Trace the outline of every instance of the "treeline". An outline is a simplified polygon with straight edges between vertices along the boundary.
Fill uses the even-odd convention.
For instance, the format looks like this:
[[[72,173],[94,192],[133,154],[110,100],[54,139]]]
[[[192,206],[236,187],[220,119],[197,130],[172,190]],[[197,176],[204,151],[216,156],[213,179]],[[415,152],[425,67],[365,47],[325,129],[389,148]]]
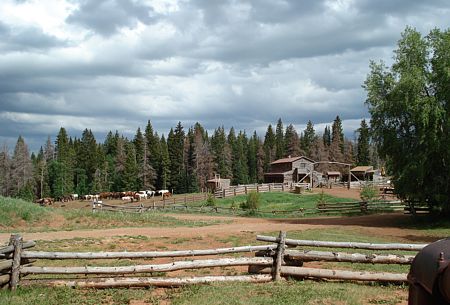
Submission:
[[[263,140],[255,132],[249,136],[245,131],[237,131],[232,127],[227,133],[223,127],[216,128],[211,137],[201,124],[197,123],[186,131],[180,122],[168,134],[167,138],[154,131],[150,120],[143,132],[139,127],[133,139],[128,139],[116,131],[108,133],[103,143],[98,143],[91,130],[85,129],[80,138],[71,138],[64,128],[60,129],[54,144],[49,137],[38,153],[30,154],[24,139],[19,135],[12,157],[5,144],[0,154],[0,193],[4,196],[14,196],[29,199],[49,197],[59,198],[73,193],[82,194],[112,191],[158,189],[168,189],[178,193],[196,192],[206,188],[206,181],[218,174],[223,178],[231,178],[233,184],[242,184],[262,182],[264,172],[268,171],[271,162],[282,157],[303,155],[321,161],[325,160],[365,165],[377,163],[377,155],[370,143],[369,128],[363,119],[358,130],[358,140],[351,141],[344,136],[341,120],[338,115],[331,126],[326,126],[323,132],[317,133],[312,122],[308,122],[305,130],[298,133],[292,124],[284,128],[282,120],[278,120],[275,129],[269,124]]]

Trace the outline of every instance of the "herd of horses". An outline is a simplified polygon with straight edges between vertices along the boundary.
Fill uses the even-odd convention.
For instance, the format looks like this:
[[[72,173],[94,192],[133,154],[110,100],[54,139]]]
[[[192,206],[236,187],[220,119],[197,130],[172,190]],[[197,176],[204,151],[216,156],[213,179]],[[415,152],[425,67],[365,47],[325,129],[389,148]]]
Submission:
[[[113,199],[133,202],[152,198],[156,196],[161,196],[164,198],[170,197],[172,194],[167,190],[148,190],[144,191],[138,191],[116,192],[103,192],[96,194],[92,194],[82,195],[74,194],[53,198],[48,197],[39,199],[34,202],[42,206],[46,206],[51,205],[55,202],[68,202],[76,200],[80,200],[83,201],[87,200],[91,201],[96,202],[106,199],[113,200]]]

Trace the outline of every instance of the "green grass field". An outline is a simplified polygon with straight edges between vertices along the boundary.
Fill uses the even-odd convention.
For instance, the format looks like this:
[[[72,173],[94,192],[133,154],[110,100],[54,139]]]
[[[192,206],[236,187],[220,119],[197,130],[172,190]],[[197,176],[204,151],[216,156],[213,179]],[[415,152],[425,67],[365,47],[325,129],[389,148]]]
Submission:
[[[300,209],[314,209],[319,201],[322,200],[327,203],[354,202],[356,201],[354,199],[340,198],[324,194],[320,194],[307,192],[303,194],[297,194],[282,192],[269,192],[265,193],[259,193],[259,203],[257,211],[253,216],[260,217],[275,217],[279,218],[292,217],[297,217],[301,216]],[[239,196],[216,199],[214,201],[215,206],[221,208],[235,208],[238,210],[233,214],[249,216],[249,214],[240,210],[241,205],[247,201],[247,195],[237,195]],[[207,206],[207,201],[196,203],[187,204],[192,207]],[[219,214],[229,214],[232,212],[226,212],[219,209]],[[308,215],[319,215],[319,214],[311,210]],[[280,212],[286,212],[284,213],[273,213],[273,211]],[[341,212],[334,215],[342,214]]]

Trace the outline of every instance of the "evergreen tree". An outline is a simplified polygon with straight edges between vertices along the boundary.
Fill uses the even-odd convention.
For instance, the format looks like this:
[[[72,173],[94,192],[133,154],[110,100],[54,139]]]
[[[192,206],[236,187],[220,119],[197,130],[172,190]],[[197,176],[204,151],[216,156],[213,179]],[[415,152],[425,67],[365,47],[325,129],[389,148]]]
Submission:
[[[264,161],[264,172],[268,172],[270,168],[270,164],[274,161],[275,155],[275,135],[272,127],[269,123],[269,125],[266,132],[264,140],[264,152],[265,156]]]
[[[369,165],[370,163],[370,145],[369,140],[370,142],[369,133],[369,128],[364,118],[361,122],[360,128],[357,130],[358,134],[357,149],[357,164],[360,165]]]
[[[259,147],[259,139],[255,131],[249,141],[248,146],[247,156],[248,166],[248,170],[249,182],[252,183],[257,183],[258,179],[258,164],[257,155]]]
[[[276,128],[275,141],[275,152],[276,150],[275,157],[276,159],[280,159],[284,157],[285,155],[285,150],[284,131],[283,124],[280,117],[279,117]]]
[[[50,183],[53,197],[59,198],[67,195],[73,193],[74,183],[74,168],[75,154],[73,146],[69,141],[69,138],[65,129],[61,127],[56,139],[56,144],[55,148],[56,152],[56,160],[52,161],[49,169]]]
[[[331,134],[330,127],[327,125],[324,130],[323,136],[323,140],[325,147],[329,147],[331,144]]]
[[[126,152],[126,159],[125,166],[123,174],[123,181],[124,189],[132,191],[136,191],[138,186],[137,183],[137,170],[136,153],[135,146],[131,143],[127,143],[126,148],[125,146]]]
[[[231,175],[230,177],[232,181],[234,183],[233,181],[236,181],[236,177],[235,179],[237,165],[236,164],[238,161],[236,155],[237,147],[236,149],[236,144],[237,140],[235,131],[234,127],[231,127],[229,133],[227,137],[227,144],[229,145],[231,154],[231,159],[230,157],[231,163]]]
[[[342,122],[338,114],[332,124],[332,130],[331,141],[334,142],[338,142],[341,153],[344,153],[344,134],[342,124]]]
[[[314,127],[313,123],[310,121],[308,121],[306,128],[303,133],[303,135],[301,143],[301,147],[302,149],[305,153],[307,157],[312,157],[312,146],[316,138]]]
[[[82,134],[82,137],[80,141],[76,140],[74,142],[75,149],[77,153],[77,165],[75,169],[77,182],[77,188],[80,193],[83,193],[83,190],[86,186],[88,191],[91,191],[92,189],[94,177],[97,167],[97,145],[96,140],[91,130],[85,129]],[[78,186],[78,182],[85,179],[82,184],[86,184],[82,187]]]
[[[170,161],[170,176],[169,183],[171,188],[177,193],[183,188],[182,186],[184,178],[183,175],[184,145],[185,135],[181,122],[178,122],[174,132],[173,128],[170,130],[167,142],[168,150]]]
[[[302,153],[300,147],[300,140],[298,135],[293,125],[291,124],[286,128],[285,135],[285,146],[286,144],[285,151],[285,155],[288,156],[300,156]]]
[[[214,172],[218,174],[223,178],[227,178],[231,177],[231,150],[227,141],[226,134],[223,126],[216,129],[211,139],[211,144],[212,156],[214,164]]]
[[[171,175],[170,172],[171,167],[170,163],[170,159],[167,142],[166,141],[164,135],[161,137],[160,144],[160,150],[159,154],[160,158],[159,162],[160,166],[158,172],[158,178],[159,176],[157,188],[160,189],[168,189],[169,187],[169,180]]]
[[[247,154],[247,150],[248,140],[245,132],[239,132],[238,137],[234,141],[232,153],[233,157],[233,169],[232,167],[233,175],[233,181],[232,179],[233,184],[248,184],[248,173]]]
[[[158,134],[154,132],[150,120],[148,120],[144,135],[146,151],[145,152],[147,162],[145,166],[148,170],[148,174],[145,178],[146,189],[153,188],[157,185],[161,185],[161,178],[158,174],[159,170],[158,170],[161,166],[161,153],[160,140]]]

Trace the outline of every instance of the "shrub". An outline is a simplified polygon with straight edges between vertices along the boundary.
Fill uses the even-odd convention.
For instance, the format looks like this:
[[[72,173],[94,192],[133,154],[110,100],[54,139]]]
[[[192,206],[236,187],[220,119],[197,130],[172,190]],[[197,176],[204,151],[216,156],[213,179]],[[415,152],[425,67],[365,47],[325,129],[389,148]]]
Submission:
[[[316,205],[317,203],[317,207],[318,206],[322,205],[326,203],[325,195],[323,190],[322,188],[321,194],[320,192]]]
[[[370,185],[364,185],[361,190],[360,192],[360,196],[361,200],[366,201],[374,201],[378,196],[378,192],[377,190],[374,186]]]
[[[208,196],[206,202],[206,206],[213,207],[217,206],[216,205],[216,199],[213,195],[212,193],[208,193]]]
[[[247,199],[246,201],[241,203],[240,206],[242,209],[247,210],[250,215],[252,215],[256,214],[257,210],[258,210],[260,198],[260,194],[256,192],[251,192],[247,195]]]

